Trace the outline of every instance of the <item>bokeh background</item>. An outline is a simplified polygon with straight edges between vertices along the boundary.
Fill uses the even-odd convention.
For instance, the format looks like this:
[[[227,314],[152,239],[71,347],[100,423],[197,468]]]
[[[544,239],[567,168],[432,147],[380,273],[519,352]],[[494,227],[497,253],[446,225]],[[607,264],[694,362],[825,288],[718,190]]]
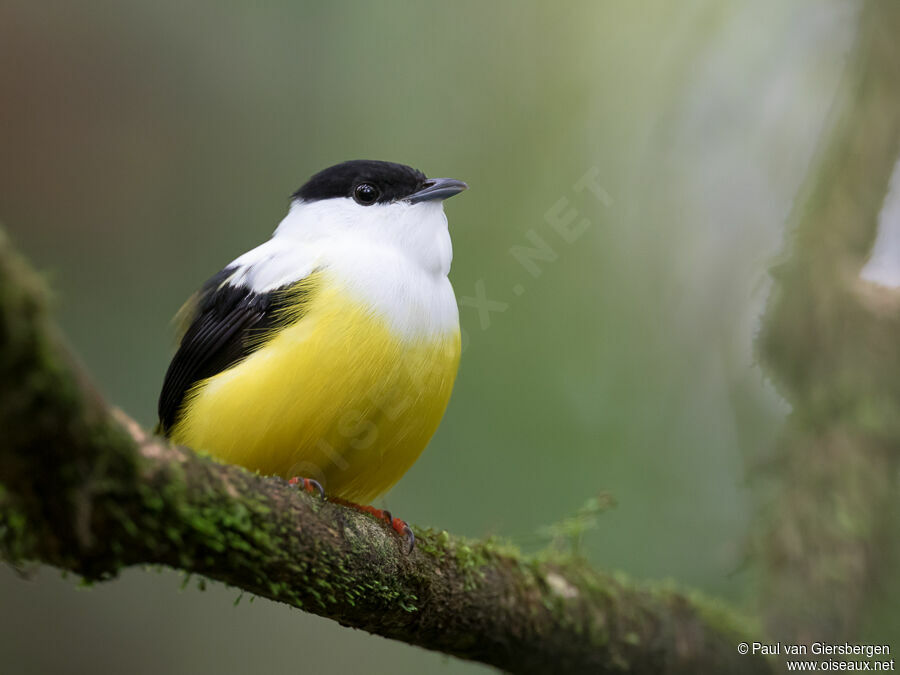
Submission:
[[[444,422],[424,456],[382,503],[409,521],[472,536],[498,534],[530,549],[544,545],[539,528],[571,516],[588,498],[607,491],[619,502],[584,539],[584,553],[593,564],[643,578],[674,580],[743,604],[756,588],[745,543],[756,503],[752,467],[772,450],[787,409],[755,362],[752,343],[770,286],[767,270],[782,248],[785,222],[811,162],[855,34],[859,3],[838,1],[528,2],[286,2],[87,0],[82,2],[3,0],[0,11],[0,221],[54,285],[57,320],[109,399],[148,426],[155,422],[156,395],[173,348],[171,317],[188,295],[221,266],[267,237],[286,211],[287,196],[318,169],[351,158],[389,159],[469,182],[471,190],[446,204],[456,253],[451,278],[460,299],[465,348],[458,382]],[[239,592],[210,583],[203,592],[171,570],[132,570],[115,582],[85,590],[50,568],[28,570],[27,580],[5,566],[0,569],[0,659],[8,673],[484,672],[488,669],[354,631],[265,600],[234,602]],[[575,209],[584,231],[569,242],[551,226],[552,215]],[[516,255],[542,241],[546,258],[524,266]],[[485,316],[472,303],[480,293],[494,304]],[[586,175],[599,190],[578,189]]]

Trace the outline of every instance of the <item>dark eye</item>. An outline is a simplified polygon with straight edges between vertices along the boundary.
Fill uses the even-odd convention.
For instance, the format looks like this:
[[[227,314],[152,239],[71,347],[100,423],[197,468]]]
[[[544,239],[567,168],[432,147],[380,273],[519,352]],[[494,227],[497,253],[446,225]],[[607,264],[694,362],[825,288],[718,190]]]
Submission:
[[[362,205],[371,205],[377,200],[380,195],[379,189],[369,183],[360,183],[354,190],[354,199]]]

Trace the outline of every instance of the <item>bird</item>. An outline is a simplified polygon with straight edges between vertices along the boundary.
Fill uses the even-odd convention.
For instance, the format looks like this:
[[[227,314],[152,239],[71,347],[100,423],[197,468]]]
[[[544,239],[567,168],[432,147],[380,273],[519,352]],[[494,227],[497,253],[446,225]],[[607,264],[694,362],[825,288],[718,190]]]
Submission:
[[[406,522],[368,504],[391,488],[418,458],[439,426],[449,401],[459,365],[461,348],[458,307],[449,277],[452,247],[443,201],[467,189],[465,181],[428,177],[419,170],[399,163],[351,159],[317,172],[291,196],[288,211],[269,240],[234,259],[193,294],[176,315],[178,346],[166,372],[158,403],[158,434],[222,462],[240,465],[261,474],[279,476],[307,490],[358,508],[386,521],[414,547],[415,538]]]

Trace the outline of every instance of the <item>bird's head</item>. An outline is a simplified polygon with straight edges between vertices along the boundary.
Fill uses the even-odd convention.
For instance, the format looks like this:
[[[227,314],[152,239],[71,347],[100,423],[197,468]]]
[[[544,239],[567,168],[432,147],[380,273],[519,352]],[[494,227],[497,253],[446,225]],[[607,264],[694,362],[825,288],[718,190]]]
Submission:
[[[317,173],[292,195],[291,212],[279,228],[278,233],[310,240],[350,236],[377,245],[394,245],[404,253],[425,263],[437,257],[449,257],[449,236],[442,204],[444,200],[468,188],[465,182],[447,178],[428,178],[420,171],[408,166],[391,162],[370,160],[352,160],[335,165]]]
[[[466,189],[467,185],[459,180],[443,178],[427,178],[421,171],[405,165],[390,162],[371,160],[351,160],[327,168],[314,175],[298,190],[293,194],[293,199],[309,203],[322,200],[339,199],[349,200],[361,207],[379,206],[384,207],[398,206],[402,207],[427,202],[440,202]]]

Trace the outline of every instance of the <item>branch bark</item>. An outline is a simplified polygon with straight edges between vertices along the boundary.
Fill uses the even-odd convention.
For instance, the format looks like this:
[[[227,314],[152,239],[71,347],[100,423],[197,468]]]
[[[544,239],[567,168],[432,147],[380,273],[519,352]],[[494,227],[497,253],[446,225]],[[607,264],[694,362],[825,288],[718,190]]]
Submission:
[[[761,360],[792,408],[772,469],[781,486],[766,515],[759,542],[765,564],[763,603],[770,633],[805,645],[814,640],[847,640],[858,628],[867,596],[877,585],[897,505],[898,439],[900,435],[900,312],[900,293],[861,281],[859,276],[875,240],[879,214],[900,149],[900,89],[900,48],[895,38],[900,21],[900,4],[875,1],[866,3],[847,70],[820,153],[790,221],[790,256],[773,271],[775,287],[757,344]]]
[[[0,231],[0,553],[9,561],[37,560],[95,580],[111,580],[127,565],[160,564],[200,575],[376,634],[516,672],[771,673],[770,661],[737,654],[738,642],[761,638],[756,629],[721,604],[662,585],[638,585],[619,576],[595,572],[578,560],[527,558],[496,541],[470,541],[442,532],[417,529],[418,546],[412,555],[403,555],[397,538],[370,517],[295,490],[280,479],[255,475],[148,436],[122,413],[109,409],[71,358],[45,314],[45,287]]]

